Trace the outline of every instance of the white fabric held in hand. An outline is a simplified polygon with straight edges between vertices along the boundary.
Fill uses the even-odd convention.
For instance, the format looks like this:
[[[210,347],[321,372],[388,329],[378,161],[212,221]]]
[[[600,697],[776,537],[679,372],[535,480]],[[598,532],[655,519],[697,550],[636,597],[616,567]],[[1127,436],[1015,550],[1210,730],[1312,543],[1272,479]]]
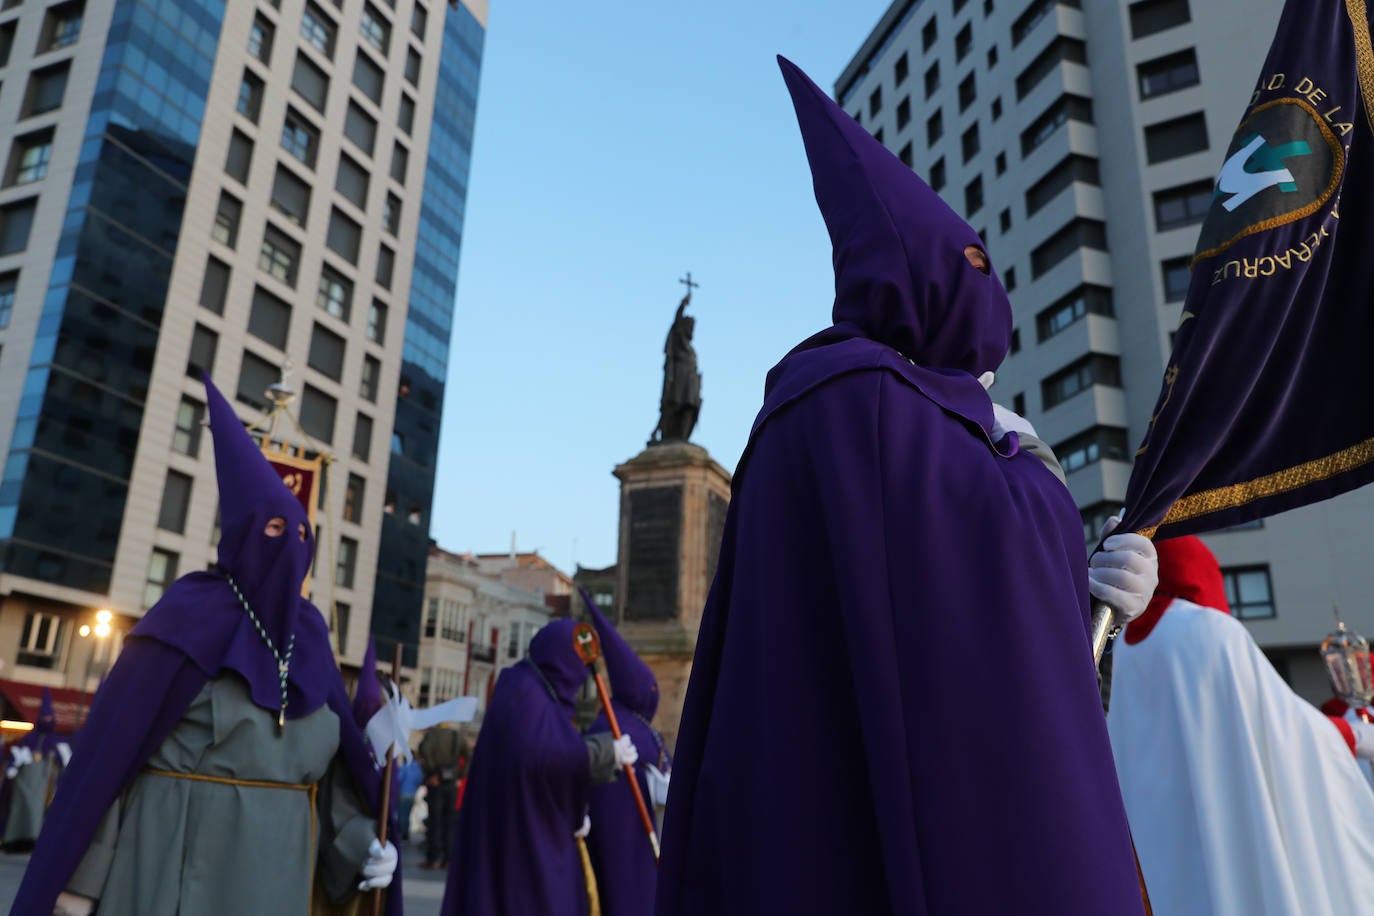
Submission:
[[[646,768],[649,791],[653,805],[660,807],[666,805],[667,796],[671,774],[664,773],[652,764],[647,764]]]
[[[58,895],[53,912],[53,916],[88,916],[93,910],[94,901],[90,898],[64,891]]]
[[[1116,624],[1123,626],[1140,615],[1146,607],[1158,583],[1158,559],[1155,547],[1149,539],[1134,533],[1111,534],[1120,522],[1120,516],[1113,516],[1103,525],[1102,534],[1106,537],[1101,550],[1093,554],[1089,561],[1089,583],[1091,595],[1114,608]]]
[[[584,838],[589,835],[591,828],[591,822],[589,814],[584,816],[581,826],[572,834],[577,838]]]
[[[637,762],[639,755],[637,750],[628,734],[622,734],[622,736],[614,741],[614,749],[617,766],[631,766]]]
[[[367,891],[388,887],[392,882],[398,861],[398,853],[396,848],[389,840],[383,847],[379,840],[374,839],[369,846],[369,856],[359,871],[365,879],[358,885],[360,891]]]

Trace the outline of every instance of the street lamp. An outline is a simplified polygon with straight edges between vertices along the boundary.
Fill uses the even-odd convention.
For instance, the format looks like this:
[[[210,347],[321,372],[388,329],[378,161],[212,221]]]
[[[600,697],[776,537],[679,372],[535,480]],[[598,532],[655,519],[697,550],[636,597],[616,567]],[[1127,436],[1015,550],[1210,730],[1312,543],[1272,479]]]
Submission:
[[[82,700],[77,722],[78,729],[83,725],[88,703],[88,685],[92,664],[99,644],[111,634],[111,628],[112,612],[106,609],[99,609],[96,614],[96,623],[93,628],[88,624],[82,624],[78,630],[79,637],[86,638],[93,635],[100,642],[92,646],[88,655],[82,685]]]

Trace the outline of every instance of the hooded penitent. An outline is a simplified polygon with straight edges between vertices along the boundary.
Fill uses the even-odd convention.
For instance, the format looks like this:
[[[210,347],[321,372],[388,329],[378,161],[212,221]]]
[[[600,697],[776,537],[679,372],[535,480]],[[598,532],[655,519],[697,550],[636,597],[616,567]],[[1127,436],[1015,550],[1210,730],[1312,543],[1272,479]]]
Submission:
[[[33,729],[20,740],[19,744],[44,754],[54,750],[64,739],[56,733],[56,717],[50,688],[44,687],[42,691],[40,711]]]
[[[613,783],[594,786],[589,794],[593,829],[586,840],[598,879],[602,909],[605,916],[639,916],[652,912],[658,869],[649,840],[642,825],[635,802],[622,772]],[[640,755],[636,770],[643,799],[652,806],[646,767],[651,764],[665,772],[670,768],[661,736],[651,723],[659,702],[658,684],[652,671],[611,624],[585,590],[581,594],[599,636],[614,710],[622,734],[629,734]],[[603,712],[590,726],[588,734],[610,731],[609,723]]]
[[[1156,912],[1220,916],[1261,912],[1270,916],[1327,916],[1370,911],[1370,875],[1374,875],[1374,795],[1338,726],[1292,691],[1228,609],[1218,562],[1198,538],[1182,537],[1159,542],[1159,581],[1155,602],[1115,645],[1109,727],[1122,790],[1144,876]]]
[[[360,729],[354,723],[350,703],[334,659],[323,615],[300,594],[314,546],[306,512],[262,455],[229,404],[207,377],[204,381],[214,445],[221,517],[218,570],[191,573],[177,580],[131,631],[110,674],[95,698],[81,736],[82,748],[99,748],[99,754],[77,753],[63,778],[16,900],[16,912],[48,912],[86,850],[99,822],[114,800],[138,775],[209,680],[232,672],[246,683],[253,703],[275,719],[282,713],[283,693],[278,663],[245,608],[245,601],[281,654],[291,653],[285,693],[285,726],[326,704],[339,720],[338,756],[370,811],[379,811],[381,779]],[[284,518],[286,530],[276,538],[264,534],[268,520]],[[386,912],[400,913],[399,885],[393,882]]]
[[[970,264],[963,251],[980,240],[933,192],[790,63],[781,60],[834,250],[834,324],[794,349],[769,374],[764,403],[737,471],[716,576],[702,619],[674,762],[657,895],[659,916],[773,912],[1130,914],[1142,911],[1090,650],[1086,556],[1080,517],[1067,489],[1010,434],[993,443],[991,402],[975,375],[997,367],[1009,344],[1010,309],[999,281]],[[995,709],[969,710],[968,690],[996,696]]]
[[[573,646],[574,621],[559,618],[542,628],[531,641],[528,658],[501,673],[481,726],[480,737],[469,768],[441,912],[447,916],[494,916],[498,914],[580,916],[588,910],[582,867],[573,835],[583,820],[589,777],[589,754],[572,721],[577,692],[588,675]]]

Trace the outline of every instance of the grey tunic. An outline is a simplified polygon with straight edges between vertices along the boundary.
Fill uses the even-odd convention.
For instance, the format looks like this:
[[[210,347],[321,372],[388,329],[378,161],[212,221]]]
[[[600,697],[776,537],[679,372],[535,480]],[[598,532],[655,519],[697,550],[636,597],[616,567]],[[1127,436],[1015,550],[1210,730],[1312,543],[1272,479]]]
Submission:
[[[60,771],[60,760],[56,752],[51,752],[29,764],[19,767],[17,775],[11,779],[11,805],[3,836],[4,843],[36,839],[40,831],[50,795]]]
[[[257,916],[302,916],[309,914],[315,870],[329,897],[340,901],[352,892],[376,829],[376,821],[363,813],[342,762],[334,760],[338,745],[338,717],[326,706],[287,724],[279,736],[275,715],[252,704],[245,684],[234,674],[210,680],[141,773],[111,806],[66,889],[99,900],[100,916],[153,916],[253,914]],[[239,785],[158,774],[150,770],[297,786],[320,785],[316,807],[305,788]]]

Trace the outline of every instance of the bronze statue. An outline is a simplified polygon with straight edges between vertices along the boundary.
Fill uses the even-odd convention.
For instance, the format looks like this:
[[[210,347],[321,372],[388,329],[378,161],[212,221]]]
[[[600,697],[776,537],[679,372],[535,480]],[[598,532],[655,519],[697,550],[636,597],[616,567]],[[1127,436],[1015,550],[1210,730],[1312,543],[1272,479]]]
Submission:
[[[664,378],[661,397],[659,423],[651,437],[650,444],[680,441],[687,441],[696,424],[701,404],[701,375],[697,370],[696,354],[691,344],[695,320],[684,313],[691,300],[692,288],[700,285],[691,281],[690,272],[682,282],[687,285],[687,292],[678,307],[665,343]]]

